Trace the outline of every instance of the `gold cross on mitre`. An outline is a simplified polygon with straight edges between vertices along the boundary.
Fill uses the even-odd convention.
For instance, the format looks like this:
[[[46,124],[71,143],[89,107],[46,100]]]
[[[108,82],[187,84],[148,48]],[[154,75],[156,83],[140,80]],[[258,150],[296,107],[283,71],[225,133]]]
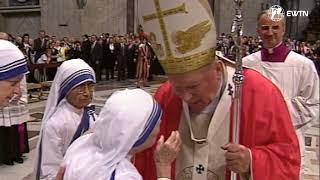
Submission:
[[[167,74],[185,73],[202,67],[212,62],[215,55],[216,34],[211,10],[207,0],[174,0],[176,1],[168,0],[139,0],[140,6],[139,12],[145,15],[142,16],[143,22],[143,27],[146,32],[150,32],[153,36],[153,40],[150,42],[158,57],[159,61],[164,68]],[[170,8],[174,4],[178,4],[175,8]],[[155,24],[154,20],[158,20],[158,25]],[[165,52],[161,52],[163,46],[164,46]],[[165,10],[161,7],[170,7]],[[160,38],[159,39],[155,38],[157,34]]]

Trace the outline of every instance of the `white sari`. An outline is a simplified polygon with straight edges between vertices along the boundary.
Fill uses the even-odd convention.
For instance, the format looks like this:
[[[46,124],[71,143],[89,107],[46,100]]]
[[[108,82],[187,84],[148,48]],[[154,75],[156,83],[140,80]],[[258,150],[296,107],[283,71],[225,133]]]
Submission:
[[[153,99],[151,95],[140,89],[133,90],[129,90],[119,91],[115,93],[108,99],[101,112],[93,128],[93,133],[81,137],[71,145],[66,154],[64,160],[66,167],[64,178],[64,180],[83,180],[87,179],[104,180],[114,179],[117,180],[142,180],[142,178],[134,166],[130,161],[128,155],[129,151],[134,147],[137,147],[145,142],[156,125],[160,120],[162,111],[158,103]]]

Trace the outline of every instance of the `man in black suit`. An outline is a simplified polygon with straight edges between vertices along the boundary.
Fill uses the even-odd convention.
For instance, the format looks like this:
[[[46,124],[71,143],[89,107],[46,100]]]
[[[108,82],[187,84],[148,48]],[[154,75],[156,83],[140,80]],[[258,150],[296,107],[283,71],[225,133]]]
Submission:
[[[36,64],[39,58],[40,58],[43,53],[44,55],[46,48],[47,50],[49,43],[48,45],[48,40],[45,38],[46,34],[44,30],[40,30],[39,33],[39,38],[35,39],[33,45],[33,49],[35,52],[35,62]]]
[[[83,60],[89,64],[91,51],[91,42],[89,41],[89,37],[86,33],[84,36],[83,34],[83,41],[81,45],[81,56]]]
[[[129,41],[127,55],[127,64],[128,78],[131,79],[135,79],[136,69],[136,62],[138,54],[138,47],[139,41],[135,41],[135,40],[130,38]]]
[[[118,75],[117,79],[118,81],[127,79],[126,78],[126,74],[127,62],[127,54],[128,48],[126,44],[125,45],[125,40],[123,36],[120,37],[120,42],[116,44],[117,56],[117,67]]]
[[[92,35],[91,40],[92,40],[90,57],[90,61],[89,65],[94,69],[96,73],[96,77],[97,81],[101,81],[101,69],[102,69],[101,65],[103,57],[103,51],[102,44],[99,43],[96,35]]]
[[[81,56],[81,43],[79,41],[75,41],[74,44],[72,44],[69,50],[69,59],[74,59],[81,58],[79,59],[83,58]]]
[[[117,58],[115,48],[116,44],[114,43],[114,39],[113,37],[109,37],[109,42],[107,43],[105,47],[106,57],[105,61],[106,67],[106,80],[109,80],[110,75],[112,80],[113,78],[114,80],[114,69],[116,58]]]

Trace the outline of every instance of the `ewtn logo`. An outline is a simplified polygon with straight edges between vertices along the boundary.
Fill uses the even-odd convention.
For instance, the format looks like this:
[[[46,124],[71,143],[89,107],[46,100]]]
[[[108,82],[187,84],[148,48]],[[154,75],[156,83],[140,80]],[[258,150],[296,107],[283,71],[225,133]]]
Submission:
[[[281,6],[277,5],[272,5],[268,10],[268,16],[269,16],[271,20],[276,21],[280,21],[285,14],[287,17],[292,16],[294,17],[299,16],[308,16],[309,14],[309,12],[307,11],[303,11],[301,10],[297,11],[289,10],[285,12],[285,11]]]
[[[307,11],[301,11],[303,10],[297,11],[289,11],[289,9],[286,13],[286,16],[308,16],[309,14],[309,12]]]

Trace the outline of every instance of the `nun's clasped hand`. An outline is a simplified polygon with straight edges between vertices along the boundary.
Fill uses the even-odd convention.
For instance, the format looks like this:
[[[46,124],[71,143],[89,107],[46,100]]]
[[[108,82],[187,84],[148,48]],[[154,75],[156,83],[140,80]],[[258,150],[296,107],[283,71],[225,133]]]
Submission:
[[[181,144],[181,140],[180,135],[178,131],[173,131],[168,139],[164,142],[164,138],[165,137],[161,136],[157,143],[156,149],[155,152],[155,160],[156,164],[167,165],[171,165],[171,164],[176,158],[180,150]]]

